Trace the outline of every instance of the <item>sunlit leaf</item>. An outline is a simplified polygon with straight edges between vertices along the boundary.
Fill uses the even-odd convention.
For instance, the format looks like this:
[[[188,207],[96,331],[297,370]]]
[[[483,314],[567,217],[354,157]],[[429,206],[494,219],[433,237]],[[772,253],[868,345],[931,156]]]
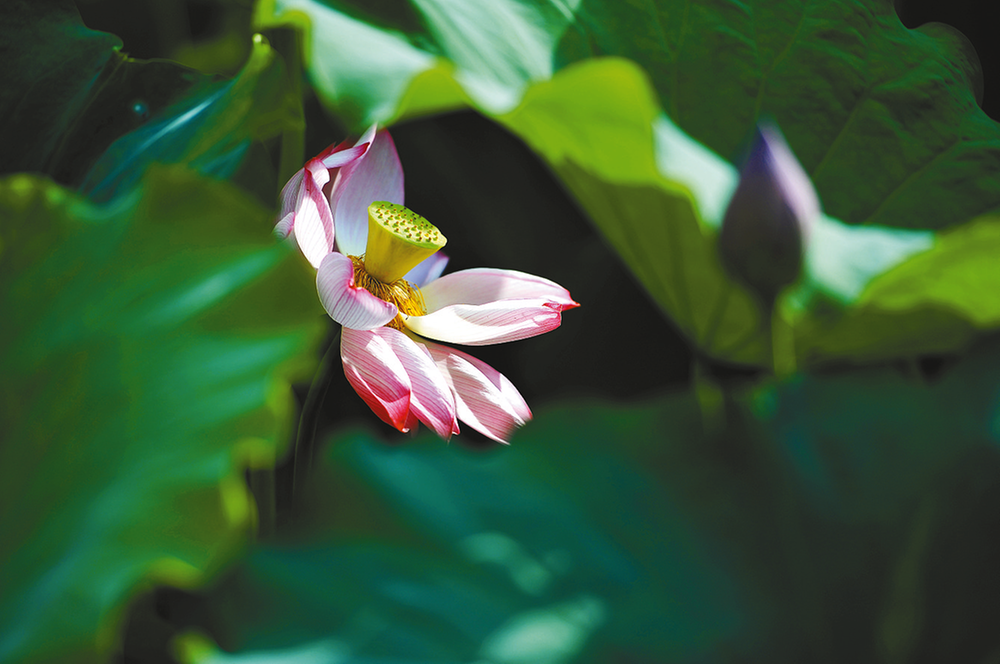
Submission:
[[[844,4],[836,21],[821,20],[825,8],[788,2],[763,8],[703,2],[695,8],[664,0],[649,6],[587,2],[568,5],[511,0],[471,8],[444,0],[414,0],[398,12],[305,0],[259,2],[257,20],[264,25],[291,21],[305,29],[312,83],[330,107],[356,125],[467,103],[499,121],[545,158],[665,312],[700,350],[714,359],[750,365],[769,365],[771,337],[757,303],[724,272],[716,256],[715,233],[736,180],[736,170],[718,154],[739,160],[738,148],[762,114],[776,119],[816,184],[827,213],[870,225],[853,228],[830,216],[821,220],[813,233],[804,280],[790,292],[780,311],[795,332],[800,364],[950,351],[994,325],[965,307],[947,305],[948,295],[915,289],[908,302],[916,308],[936,307],[932,317],[898,306],[887,313],[865,294],[873,279],[936,245],[930,231],[893,229],[871,223],[926,228],[956,224],[1000,204],[1000,156],[1000,128],[976,106],[972,94],[979,68],[962,39],[944,28],[905,30],[887,5]],[[603,54],[626,55],[645,68],[617,58],[575,61]],[[753,33],[751,18],[769,26]]]
[[[246,463],[271,464],[287,438],[292,405],[289,381],[308,371],[321,319],[310,277],[287,245],[276,243],[268,233],[270,214],[230,185],[200,179],[185,170],[152,169],[135,194],[98,207],[37,176],[11,176],[0,182],[0,427],[4,439],[0,449],[0,656],[4,662],[103,661],[115,641],[123,608],[137,589],[149,583],[196,585],[233,558],[244,543],[255,519],[243,474]]]
[[[848,310],[846,315],[832,323],[821,318],[807,322],[801,338],[801,353],[807,356],[843,356],[870,359],[943,352],[964,346],[984,330],[1000,327],[1000,263],[996,260],[1000,247],[1000,219],[995,215],[986,215],[963,226],[941,233],[932,246],[876,278],[861,292],[856,305]]]
[[[372,121],[385,122],[408,113],[451,108],[466,101],[490,115],[512,110],[530,84],[548,79],[566,65],[586,58],[609,55],[630,58],[647,72],[662,107],[680,128],[724,157],[735,159],[762,115],[775,118],[815,182],[828,213],[851,223],[930,228],[953,225],[1000,206],[1000,179],[983,175],[1000,172],[1000,128],[975,104],[982,87],[979,63],[969,42],[954,30],[936,23],[912,31],[901,24],[890,3],[875,0],[805,3],[789,0],[734,4],[725,0],[695,3],[667,0],[653,2],[505,0],[470,5],[460,0],[410,0],[404,3],[333,2],[329,0],[261,0],[256,13],[258,25],[293,23],[305,28],[310,77],[321,98],[359,130]]]

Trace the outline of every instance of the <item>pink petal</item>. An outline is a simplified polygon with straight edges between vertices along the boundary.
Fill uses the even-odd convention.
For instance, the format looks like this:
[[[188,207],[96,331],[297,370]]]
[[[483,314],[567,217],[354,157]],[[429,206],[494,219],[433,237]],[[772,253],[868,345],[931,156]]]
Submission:
[[[317,288],[320,300],[331,318],[346,328],[358,330],[368,330],[382,326],[391,321],[398,313],[396,306],[378,298],[366,290],[354,285],[354,267],[350,258],[338,253],[328,253],[319,265],[317,276]]]
[[[386,130],[376,132],[363,156],[341,168],[331,194],[331,202],[338,235],[337,251],[351,255],[361,255],[365,252],[368,224],[368,206],[375,201],[385,201],[402,204],[404,199],[403,184],[403,172],[393,140]]]
[[[436,340],[469,345],[484,345],[508,342],[538,335],[552,330],[560,326],[562,306],[545,299],[523,299],[519,300],[505,300],[479,305],[456,304],[444,307],[426,315],[403,317],[406,327],[421,336]]]
[[[508,379],[486,363],[462,352],[438,344],[426,343],[426,346],[438,367],[455,394],[458,417],[475,430],[501,443],[507,443],[513,431],[531,419],[531,411],[517,389]]]
[[[369,147],[367,143],[349,147],[344,143],[329,147],[293,175],[283,188],[280,195],[281,209],[275,232],[282,240],[294,230],[297,217],[305,217],[305,224],[312,224],[312,228],[302,229],[298,235],[304,244],[310,247],[309,254],[315,261],[311,260],[315,266],[322,257],[317,257],[323,240],[328,244],[324,254],[329,252],[333,244],[332,212],[327,212],[330,203],[323,204],[320,200],[322,189],[331,178],[330,170],[335,170],[361,157]],[[314,224],[318,215],[321,217],[318,225]],[[306,177],[307,172],[312,180]],[[308,182],[309,192],[306,188]]]
[[[322,191],[323,187],[329,180],[330,174],[318,160],[311,160],[305,165],[303,181],[295,206],[295,215],[292,230],[302,253],[313,266],[318,268],[322,260],[332,250],[334,235],[333,216],[327,200]]]
[[[410,432],[415,434],[419,429],[419,419],[411,407],[408,411],[404,428],[399,430],[405,433]],[[412,392],[411,397],[412,399]]]
[[[275,233],[282,239],[286,238],[291,231],[294,223],[295,210],[300,196],[304,177],[305,169],[303,168],[296,172],[290,179],[283,188],[280,194],[281,204],[281,210],[279,214],[279,221],[275,228]]]
[[[518,271],[483,268],[475,268],[452,273],[438,279],[420,288],[428,311],[433,312],[449,305],[458,304],[485,304],[504,300],[525,299],[543,299],[562,310],[579,306],[571,297],[568,290],[547,279]]]
[[[379,418],[403,432],[409,431],[411,385],[406,370],[390,345],[373,331],[355,330],[346,327],[342,330],[341,353],[345,375],[353,388]]]
[[[412,388],[410,399],[410,410],[419,420],[431,428],[442,439],[449,440],[452,434],[458,432],[455,399],[450,387],[436,365],[427,349],[421,344],[416,343],[403,333],[389,327],[383,327],[371,332],[388,344],[406,369]]]
[[[274,234],[278,239],[283,240],[289,236],[293,229],[294,217],[294,212],[289,212],[280,218],[273,230]]]
[[[424,260],[405,275],[405,279],[419,288],[437,279],[441,274],[447,265],[449,258],[439,251]]]
[[[324,167],[330,170],[342,167],[364,155],[370,142],[370,138],[366,140],[361,140],[354,146],[348,147],[346,141],[334,146],[328,148],[314,159],[322,163]]]

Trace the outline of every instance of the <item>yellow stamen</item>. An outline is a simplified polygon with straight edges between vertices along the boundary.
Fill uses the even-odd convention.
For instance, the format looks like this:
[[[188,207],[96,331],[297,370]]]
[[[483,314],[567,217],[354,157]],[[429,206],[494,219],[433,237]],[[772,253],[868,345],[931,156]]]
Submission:
[[[369,228],[365,259],[367,273],[383,284],[394,284],[419,263],[445,246],[446,239],[439,230],[422,217],[401,205],[376,200],[369,207]]]
[[[349,256],[354,266],[354,286],[363,288],[384,301],[392,303],[397,307],[399,314],[386,325],[401,331],[405,329],[402,316],[424,315],[426,311],[422,296],[418,288],[406,280],[400,279],[388,284],[382,282],[370,274],[366,267],[365,257]]]

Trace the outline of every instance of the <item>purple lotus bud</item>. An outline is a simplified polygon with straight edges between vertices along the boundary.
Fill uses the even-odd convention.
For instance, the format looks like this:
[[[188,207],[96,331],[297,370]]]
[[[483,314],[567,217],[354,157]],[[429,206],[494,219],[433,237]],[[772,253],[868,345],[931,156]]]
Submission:
[[[755,140],[748,158],[741,172],[739,182],[724,215],[719,240],[722,262],[732,274],[746,284],[767,302],[771,302],[783,288],[795,281],[801,272],[805,245],[811,226],[820,213],[820,205],[812,184],[776,127],[764,124],[758,126]]]

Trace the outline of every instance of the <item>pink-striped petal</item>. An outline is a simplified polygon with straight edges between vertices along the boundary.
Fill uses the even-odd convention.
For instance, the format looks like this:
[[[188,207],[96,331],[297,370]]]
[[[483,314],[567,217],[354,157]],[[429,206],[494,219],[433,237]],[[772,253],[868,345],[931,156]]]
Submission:
[[[405,433],[409,432],[416,433],[419,429],[419,419],[412,408],[408,411],[404,428],[399,430]],[[412,399],[412,392],[411,397]]]
[[[292,230],[297,204],[300,199],[305,170],[304,168],[296,172],[285,185],[280,193],[281,205],[281,210],[279,214],[279,221],[275,228],[275,234],[282,239],[286,238]]]
[[[327,199],[322,190],[324,186],[329,180],[329,173],[318,160],[311,160],[305,165],[303,181],[296,203],[294,223],[291,230],[303,254],[312,265],[317,268],[322,260],[332,249],[334,238],[333,216]]]
[[[424,260],[405,275],[404,279],[415,285],[419,288],[439,278],[446,266],[449,260],[448,256],[439,251]]]
[[[346,328],[358,330],[370,330],[384,325],[392,320],[398,313],[396,306],[378,298],[363,288],[354,286],[354,267],[350,258],[338,253],[328,253],[319,265],[317,275],[317,290],[323,306],[332,318]]]
[[[337,250],[348,255],[360,255],[365,252],[368,226],[368,206],[375,201],[385,201],[400,204],[404,201],[403,172],[393,140],[386,130],[382,130],[375,133],[363,156],[340,169],[331,193],[331,204],[337,229]]]
[[[432,429],[440,437],[448,441],[453,433],[458,433],[455,398],[450,387],[436,365],[427,349],[421,344],[416,343],[403,333],[390,327],[383,327],[370,332],[389,345],[406,370],[412,389],[410,400],[410,411],[422,422]]]
[[[460,420],[481,433],[498,442],[507,443],[512,433],[532,418],[531,411],[516,387],[503,375],[486,363],[460,351],[436,344],[426,343],[426,347],[454,393],[456,398],[457,413]]]
[[[421,336],[440,341],[469,345],[484,345],[502,343],[532,337],[552,330],[560,326],[562,306],[545,299],[522,299],[518,300],[505,300],[479,305],[460,304],[447,306],[426,315],[404,317],[404,324],[412,331]]]
[[[294,218],[294,212],[289,212],[280,218],[274,227],[273,232],[278,239],[283,240],[287,238],[293,230]]]
[[[307,163],[305,167],[294,174],[283,188],[280,195],[281,209],[274,232],[282,239],[288,236],[294,228],[297,216],[314,217],[316,208],[320,206],[318,194],[331,178],[330,170],[334,171],[364,155],[370,142],[370,136],[368,141],[354,146],[347,146],[345,142],[329,147]],[[332,212],[327,216],[330,221],[329,233],[324,228],[324,236],[328,242],[327,253],[332,246],[333,229]],[[305,185],[307,172],[311,177],[311,195],[307,195]],[[299,234],[305,237],[305,242],[310,245],[313,239],[308,229]],[[300,212],[303,203],[311,207]]]
[[[370,142],[370,138],[366,140],[362,139],[356,145],[349,147],[343,142],[334,147],[332,146],[316,157],[315,160],[320,162],[326,169],[331,170],[342,167],[363,156]]]
[[[516,299],[543,299],[562,310],[579,306],[571,297],[569,291],[548,279],[517,271],[485,268],[475,268],[452,273],[426,284],[421,290],[428,311],[433,312],[453,304],[468,304],[477,305]]]
[[[408,373],[390,345],[374,331],[356,330],[343,328],[341,343],[341,354],[346,378],[358,394],[380,419],[403,432],[409,431],[411,388]]]

